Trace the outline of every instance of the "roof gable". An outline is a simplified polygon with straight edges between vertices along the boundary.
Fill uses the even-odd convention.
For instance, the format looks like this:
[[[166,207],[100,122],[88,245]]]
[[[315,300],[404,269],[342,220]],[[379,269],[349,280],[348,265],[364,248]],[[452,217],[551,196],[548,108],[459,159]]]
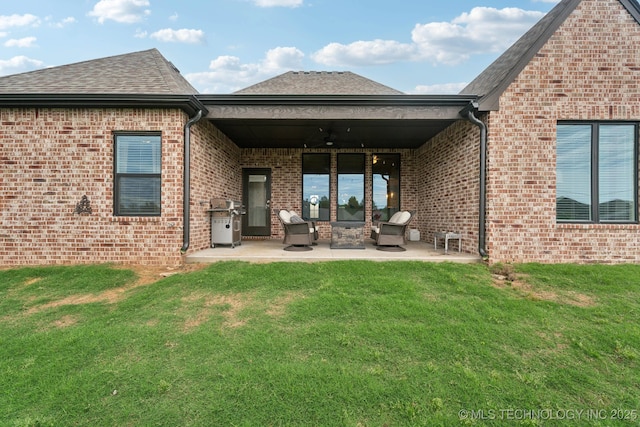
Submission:
[[[472,94],[480,96],[479,105],[480,110],[497,110],[499,106],[499,99],[501,95],[539,51],[542,47],[583,0],[563,0],[526,33],[460,92],[460,94]],[[640,25],[640,7],[636,0],[617,0],[626,8]]]
[[[247,94],[256,95],[400,95],[402,92],[351,72],[318,72],[314,71],[306,72],[301,72],[290,71],[233,93],[241,95]]]
[[[183,77],[173,64],[164,58],[156,48],[138,52],[87,61],[24,73],[0,77],[0,93],[78,94],[198,94],[197,90]]]

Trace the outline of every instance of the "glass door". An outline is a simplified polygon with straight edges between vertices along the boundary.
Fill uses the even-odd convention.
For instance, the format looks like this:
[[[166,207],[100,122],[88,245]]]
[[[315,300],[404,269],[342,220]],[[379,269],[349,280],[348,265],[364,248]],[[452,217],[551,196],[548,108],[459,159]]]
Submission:
[[[270,207],[271,191],[271,169],[243,169],[243,203],[245,207],[246,213],[243,217],[242,234],[245,236],[271,236],[271,211]]]

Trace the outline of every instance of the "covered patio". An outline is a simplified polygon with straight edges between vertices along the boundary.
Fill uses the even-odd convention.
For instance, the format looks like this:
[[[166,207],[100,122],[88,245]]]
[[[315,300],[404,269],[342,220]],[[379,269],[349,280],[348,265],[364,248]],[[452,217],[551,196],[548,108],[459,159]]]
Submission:
[[[184,200],[192,200],[183,210],[194,213],[193,250],[184,258],[185,262],[213,262],[226,259],[241,259],[258,262],[301,260],[305,261],[351,259],[477,262],[481,257],[476,249],[483,246],[484,209],[481,205],[481,132],[469,114],[478,98],[474,95],[407,95],[351,73],[314,72],[308,73],[291,72],[230,95],[198,95],[206,111],[195,132],[190,175],[194,177],[193,194],[186,194]],[[364,250],[331,249],[329,245],[334,223],[351,221],[364,228],[366,237],[374,223],[388,221],[398,211],[416,212],[411,224],[421,241],[408,243],[405,253],[378,252],[372,242],[367,242]],[[241,245],[234,248],[216,245],[225,239],[213,238],[207,207],[213,199],[238,201],[242,206]],[[301,253],[283,251],[284,232],[274,210],[295,211],[303,220],[316,222],[319,243],[312,251]],[[433,251],[433,235],[442,230],[461,235],[462,253]],[[189,230],[186,226],[182,234],[188,237]],[[217,137],[209,140],[207,132]]]
[[[330,240],[320,240],[311,251],[293,252],[283,250],[284,246],[281,239],[265,239],[263,240],[243,240],[241,245],[235,247],[218,245],[214,248],[198,251],[187,255],[185,259],[186,263],[212,263],[222,261],[241,261],[253,263],[286,262],[313,262],[347,260],[396,261],[446,262],[463,263],[473,263],[483,261],[479,255],[459,252],[457,247],[449,248],[448,254],[444,254],[443,244],[440,240],[436,251],[432,242],[416,241],[408,241],[403,252],[378,251],[371,240],[365,241],[365,249],[330,249]]]

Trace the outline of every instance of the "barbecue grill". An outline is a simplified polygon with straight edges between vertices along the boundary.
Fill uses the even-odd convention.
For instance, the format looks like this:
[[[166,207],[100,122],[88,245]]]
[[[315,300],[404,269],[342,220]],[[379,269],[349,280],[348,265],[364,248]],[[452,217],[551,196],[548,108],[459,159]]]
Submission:
[[[210,212],[211,216],[211,246],[213,249],[217,245],[229,245],[233,248],[237,245],[241,245],[241,215],[245,213],[241,202],[232,200],[216,199],[212,199]]]

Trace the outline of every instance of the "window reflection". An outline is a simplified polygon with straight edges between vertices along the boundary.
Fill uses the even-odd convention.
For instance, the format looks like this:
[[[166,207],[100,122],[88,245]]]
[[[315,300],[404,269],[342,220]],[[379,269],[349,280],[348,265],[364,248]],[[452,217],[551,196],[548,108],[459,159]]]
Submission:
[[[637,125],[624,123],[608,124],[595,122],[582,124],[559,124],[557,128],[556,169],[556,219],[560,222],[637,222],[637,162],[636,145]]]
[[[372,219],[374,222],[379,221],[386,221],[396,212],[400,210],[400,154],[374,154],[372,160],[372,192],[373,190],[372,198],[373,202],[372,211]]]
[[[302,215],[304,219],[311,220],[329,221],[330,217],[330,154],[320,153],[322,154],[303,154],[302,162],[303,166]]]
[[[365,204],[364,197],[364,186],[365,158],[363,154],[338,154],[338,186],[337,221],[364,221]]]

